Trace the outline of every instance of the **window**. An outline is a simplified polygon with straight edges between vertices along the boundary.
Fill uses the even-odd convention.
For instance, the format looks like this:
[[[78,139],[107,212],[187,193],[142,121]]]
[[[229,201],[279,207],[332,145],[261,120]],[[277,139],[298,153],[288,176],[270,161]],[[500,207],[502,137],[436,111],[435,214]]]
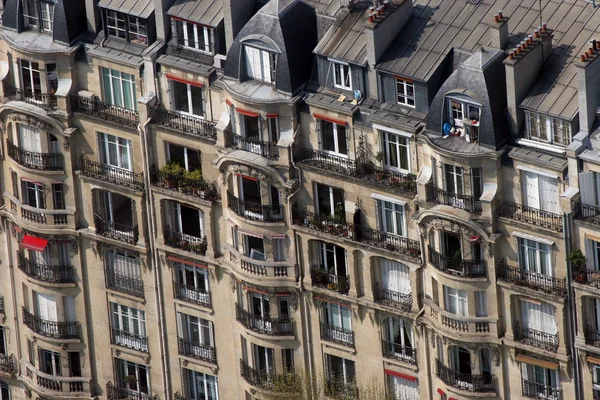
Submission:
[[[579,173],[579,187],[581,194],[581,202],[585,205],[596,206],[600,206],[600,173],[591,171],[587,172],[583,172]],[[583,213],[588,213],[594,208],[587,207],[583,207]]]
[[[20,197],[19,184],[19,180],[16,171],[12,170],[11,170],[11,176],[13,196],[14,196],[18,201]]]
[[[145,312],[140,310],[115,303],[111,303],[112,319],[111,323],[112,333],[112,337],[115,344],[146,352],[148,351],[148,345],[146,331]]]
[[[326,362],[328,383],[335,383],[334,387],[347,386],[345,385],[355,384],[356,377],[355,364],[353,361],[345,359],[328,354],[325,354]]]
[[[204,236],[203,212],[201,210],[194,208],[172,201],[168,201],[167,214],[167,222],[169,229],[175,232],[190,236],[193,238],[203,238]],[[183,238],[183,240],[194,240],[190,238]]]
[[[406,137],[386,132],[382,132],[384,160],[384,166],[392,170],[395,170],[403,172],[410,172],[410,141],[408,137]]]
[[[523,201],[527,207],[533,208],[558,214],[560,210],[558,183],[556,178],[542,175],[527,171],[523,171],[521,176],[523,183]]]
[[[462,167],[448,164],[443,164],[444,176],[445,190],[451,194],[459,195],[463,195],[464,185],[463,171]]]
[[[405,79],[400,78],[396,78],[396,89],[397,103],[403,105],[411,107],[415,107],[415,99],[414,86],[413,81]]]
[[[44,158],[41,153],[41,139],[40,130],[36,127],[29,125],[17,124],[18,144],[19,149],[23,151],[17,153],[20,162],[33,168],[45,169],[50,166],[56,166],[55,158],[52,158],[50,163],[45,162]]]
[[[32,207],[41,209],[45,209],[44,184],[40,183],[26,181],[22,181],[23,200],[24,204],[28,205]]]
[[[195,85],[181,82],[174,80],[170,80],[173,93],[173,101],[176,112],[197,116],[204,119],[204,108],[202,88],[200,85]]]
[[[519,248],[519,261],[521,269],[544,275],[553,276],[553,267],[551,263],[551,250],[550,245],[523,238],[518,238]]]
[[[23,6],[23,17],[25,26],[32,28],[39,28],[39,14],[38,1],[34,0],[26,0],[22,2]]]
[[[47,32],[52,32],[53,30],[54,8],[54,4],[52,3],[42,1],[40,4],[41,8],[42,31]]]
[[[545,302],[532,302],[521,299],[521,325],[524,329],[536,331],[545,335],[554,335],[558,333],[558,330],[555,315],[555,307]],[[534,335],[532,332],[528,335]]]
[[[279,316],[279,318],[284,319],[288,319],[290,318],[289,297],[286,295],[282,296],[278,296]]]
[[[50,64],[46,64],[46,69],[48,93],[53,94],[55,94],[58,88],[58,75],[56,66],[55,62]]]
[[[386,379],[389,392],[394,400],[418,400],[419,396],[418,383],[416,379],[412,380],[390,374],[386,374]]]
[[[10,394],[10,389],[7,383],[3,381],[0,381],[0,400],[9,400],[11,399]]]
[[[486,348],[484,348],[479,351],[480,365],[480,370],[481,374],[485,377],[488,382],[491,376],[491,365],[490,350]]]
[[[323,216],[331,216],[339,219],[345,221],[344,193],[342,189],[337,188],[316,183],[315,186],[317,205],[316,203],[317,213]]]
[[[448,348],[449,366],[456,378],[456,386],[464,390],[471,390],[473,387],[473,383],[471,377],[472,371],[471,354],[467,349],[456,346],[451,346]]]
[[[197,150],[188,148],[170,143],[166,143],[167,155],[168,161],[172,163],[176,163],[182,167],[187,171],[192,172],[190,171],[202,170],[201,159],[201,153]]]
[[[468,307],[467,294],[465,290],[460,290],[449,287],[444,285],[445,303],[445,310],[455,315],[462,316],[468,316]]]
[[[8,355],[7,348],[6,335],[6,331],[4,326],[1,326],[0,329],[0,354],[4,355]]]
[[[129,198],[116,193],[105,191],[100,191],[99,202],[99,209],[100,213],[97,215],[106,223],[104,229],[132,233],[134,224],[133,219],[134,218],[133,201]]]
[[[130,110],[137,110],[136,95],[137,97],[135,78],[133,75],[107,68],[101,67],[104,101],[110,105],[126,108]]]
[[[528,139],[550,143],[563,146],[568,146],[571,142],[571,125],[570,121],[555,118],[541,114],[531,112],[527,112],[527,117]]]
[[[144,45],[148,44],[148,39],[147,24],[146,20],[137,17],[131,16],[112,10],[105,10],[106,26],[108,35],[126,40],[130,42]]]
[[[69,368],[70,374],[73,377],[81,377],[82,375],[81,362],[81,355],[79,351],[68,351],[67,354]]]
[[[395,293],[408,294],[412,293],[410,279],[410,270],[408,266],[399,262],[383,258],[379,258],[382,284],[382,290],[386,291],[390,291]],[[393,294],[390,295],[395,297]]]
[[[339,304],[333,303],[325,302],[322,307],[323,311],[323,322],[328,325],[348,331],[352,331],[352,312],[351,308]]]
[[[558,378],[556,370],[545,368],[540,366],[522,363],[521,366],[521,372],[523,381],[523,395],[526,397],[536,398],[552,400],[561,398],[562,394],[558,392]]]
[[[252,344],[252,349],[254,361],[254,369],[264,374],[270,375],[274,374],[275,367],[274,358],[274,349],[265,347],[254,344]]]
[[[596,390],[600,390],[600,365],[594,364],[592,368],[592,377],[593,389]]]
[[[481,106],[470,103],[464,99],[454,98],[449,98],[448,101],[449,112],[451,120],[451,125],[457,129],[463,129],[466,121],[470,124],[479,126]]]
[[[285,245],[285,238],[273,238],[272,240],[274,257],[274,261],[282,262],[287,260],[286,250]]]
[[[62,369],[61,366],[61,360],[60,353],[48,350],[43,349],[39,349],[39,370],[44,373],[55,376],[61,376]]]
[[[328,121],[319,118],[318,123],[320,127],[321,146],[323,151],[337,155],[347,157],[348,155],[348,139],[346,133],[346,126],[329,121]]]
[[[350,67],[347,63],[343,63],[331,61],[331,64],[333,68],[333,77],[334,87],[347,90],[352,90],[351,71]]]
[[[150,394],[150,386],[148,368],[144,365],[121,359],[115,359],[115,365],[116,369],[118,386],[137,394]]]
[[[202,346],[214,347],[213,330],[213,322],[187,314],[177,313],[178,337],[182,340],[186,342],[185,348],[192,354],[186,354],[202,358],[205,358],[206,349]]]
[[[294,350],[292,349],[283,349],[281,350],[282,362],[283,368],[285,372],[292,373],[294,372]]]
[[[323,242],[315,242],[315,247],[316,255],[315,260],[318,260],[318,267],[328,273],[346,279],[346,250],[342,247]]]
[[[383,342],[384,356],[391,357],[398,359],[414,360],[415,355],[414,351],[415,349],[412,324],[406,320],[393,317],[388,317],[383,322],[382,330],[383,336]]]
[[[185,378],[186,398],[193,400],[219,400],[218,391],[218,377],[183,368],[183,373]]]
[[[109,288],[127,292],[136,295],[143,294],[143,284],[141,274],[140,260],[134,253],[130,253],[125,251],[111,250],[106,254],[107,284]]]
[[[246,45],[244,45],[246,76],[250,79],[261,80],[268,83],[275,83],[276,58],[275,54],[262,49]]]
[[[38,28],[44,32],[53,32],[54,8],[55,6],[53,2],[49,1],[31,0],[25,0],[22,2],[23,10],[23,22],[25,27],[32,28]]]
[[[41,94],[41,89],[42,89],[39,63],[21,59],[20,61],[21,71],[21,81],[22,85],[21,89],[28,93],[32,93]]]
[[[587,238],[585,238],[585,247],[586,265],[587,269],[594,271],[600,271],[600,242]]]
[[[197,50],[201,52],[212,54],[213,52],[213,46],[212,42],[213,28],[205,26],[186,21],[178,20],[174,20],[176,31],[178,45],[191,49]]]
[[[274,145],[278,145],[277,144],[279,140],[279,130],[278,117],[277,115],[273,115],[267,114],[267,124],[270,142]]]
[[[264,261],[266,260],[265,252],[264,247],[264,240],[262,236],[257,236],[245,234],[242,234],[243,251],[244,255],[251,258],[255,260]]]
[[[406,236],[406,224],[404,212],[404,206],[400,204],[377,199],[376,202],[379,226],[380,231],[400,236]]]
[[[205,304],[210,304],[209,279],[208,269],[182,263],[176,263],[174,266],[176,273],[176,281],[178,284],[178,290],[177,294],[179,298],[181,298]]]
[[[62,210],[65,209],[65,201],[64,197],[63,184],[59,183],[53,183],[52,186],[53,197],[54,205],[54,209],[58,210]]]
[[[486,292],[484,291],[475,291],[475,293],[476,317],[486,317],[488,316],[487,307],[487,301]]]

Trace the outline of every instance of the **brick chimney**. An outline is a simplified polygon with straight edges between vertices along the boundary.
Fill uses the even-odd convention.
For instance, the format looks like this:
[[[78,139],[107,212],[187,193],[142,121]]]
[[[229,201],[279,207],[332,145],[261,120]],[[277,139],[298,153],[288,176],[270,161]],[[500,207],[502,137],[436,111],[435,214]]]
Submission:
[[[490,25],[491,47],[498,49],[504,49],[508,42],[509,37],[508,22],[509,18],[506,16],[504,16],[501,9],[494,17],[492,24]]]
[[[236,36],[252,16],[255,5],[255,0],[223,0],[223,7],[226,43],[227,51],[233,42]]]

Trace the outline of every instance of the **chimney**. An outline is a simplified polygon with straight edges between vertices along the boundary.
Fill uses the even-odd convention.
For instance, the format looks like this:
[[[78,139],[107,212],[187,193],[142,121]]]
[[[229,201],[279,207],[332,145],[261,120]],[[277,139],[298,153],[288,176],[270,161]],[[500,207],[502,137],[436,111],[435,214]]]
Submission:
[[[511,135],[517,136],[524,120],[524,114],[520,105],[537,81],[539,73],[543,65],[551,54],[552,50],[552,30],[548,29],[544,27],[540,27],[537,33],[535,32],[517,45],[516,48],[509,51],[509,55],[504,61],[506,73],[507,97],[507,106],[509,114],[509,124]]]
[[[226,48],[228,50],[237,35],[244,26],[250,19],[252,17],[255,4],[255,0],[223,0],[223,7],[225,31]]]
[[[96,5],[98,1],[96,0],[85,0],[85,4],[87,20],[88,25],[87,30],[97,34],[101,29],[101,25],[100,20],[101,22],[100,9]]]
[[[155,17],[156,35],[157,40],[164,42],[166,42],[169,37],[170,29],[170,18],[167,12],[174,2],[174,0],[154,0],[154,6],[155,10],[154,13]]]
[[[597,60],[600,58],[600,43],[593,39],[588,47],[588,50],[581,54],[579,60],[576,64],[577,70],[578,96],[580,132],[584,132],[589,133],[595,120],[597,107],[600,106],[600,93],[597,89],[600,85],[600,61]]]
[[[490,27],[491,47],[498,49],[504,49],[508,42],[509,36],[508,26],[508,22],[509,18],[503,15],[503,11],[499,10],[497,14],[495,15],[492,23]]]
[[[395,4],[390,1],[372,12],[368,9],[365,21],[365,32],[367,45],[368,73],[368,84],[370,97],[374,99],[378,99],[378,90],[377,75],[374,68],[376,64],[409,19],[411,18],[413,10],[412,5],[412,0],[404,0]]]

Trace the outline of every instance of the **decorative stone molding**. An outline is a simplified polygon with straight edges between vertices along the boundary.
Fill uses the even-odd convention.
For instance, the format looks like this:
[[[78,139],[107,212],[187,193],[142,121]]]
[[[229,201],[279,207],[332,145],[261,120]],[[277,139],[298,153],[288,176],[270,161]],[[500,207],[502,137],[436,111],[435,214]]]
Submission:
[[[227,171],[231,174],[238,175],[243,175],[258,179],[260,181],[270,181],[267,179],[267,175],[262,172],[250,167],[238,164],[231,164],[227,167]]]
[[[494,365],[497,367],[499,367],[501,362],[501,356],[500,351],[498,347],[494,347],[492,351],[493,353],[493,357]]]
[[[421,231],[422,236],[426,237],[432,229],[437,230],[443,230],[455,233],[462,235],[474,235],[473,231],[468,227],[456,222],[442,219],[438,218],[434,218],[422,224],[423,228],[422,233]]]
[[[44,121],[38,119],[33,116],[19,113],[14,113],[9,115],[10,120],[16,123],[25,123],[32,126],[36,127],[42,130],[48,131],[52,130],[52,126]]]
[[[234,292],[236,291],[236,287],[238,282],[234,275],[232,274],[229,275],[230,281],[230,287],[232,292]]]

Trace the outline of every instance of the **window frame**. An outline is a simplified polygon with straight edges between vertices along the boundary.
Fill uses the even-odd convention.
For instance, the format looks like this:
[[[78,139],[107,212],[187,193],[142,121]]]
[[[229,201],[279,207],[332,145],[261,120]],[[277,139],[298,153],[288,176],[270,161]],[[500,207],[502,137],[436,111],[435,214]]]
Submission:
[[[377,212],[378,215],[377,222],[379,230],[385,233],[401,237],[407,237],[407,222],[405,205],[400,203],[376,198]],[[391,213],[392,225],[391,229],[387,225],[387,215],[389,211]],[[402,232],[394,232],[400,226]],[[388,204],[393,208],[386,208]],[[400,207],[400,211],[396,208]]]
[[[404,106],[412,108],[416,108],[416,100],[414,86],[414,81],[406,78],[396,77],[395,78],[396,100],[397,104]],[[409,94],[412,89],[412,95]],[[402,92],[399,90],[402,89]]]
[[[411,169],[411,141],[409,137],[382,130],[381,135],[384,159],[383,157],[384,168],[389,170],[396,171],[403,173],[410,173]],[[397,163],[399,165],[392,165],[391,160],[392,158],[390,148],[395,148]],[[402,149],[405,149],[406,155],[406,163],[407,168],[402,168]],[[396,141],[389,140],[394,137]]]
[[[569,146],[573,139],[572,137],[573,133],[570,121],[545,114],[531,111],[526,111],[526,138],[533,141],[547,143],[558,146],[564,147]],[[545,134],[545,138],[541,136],[542,130]],[[561,132],[557,132],[557,126],[560,131]],[[536,135],[534,135],[534,126],[535,130]],[[558,133],[562,136],[557,136]]]
[[[45,209],[45,203],[44,184],[39,182],[34,182],[23,180],[21,180],[22,184],[22,192],[23,203],[31,207],[39,209]],[[35,201],[36,205],[34,206],[30,204],[30,190],[35,194]]]
[[[271,84],[276,84],[277,53],[273,52],[260,47],[247,44],[243,43],[243,49],[244,59],[246,62],[246,67],[249,63],[248,57],[248,53],[247,49],[251,49],[257,52],[260,65],[260,77],[251,75],[247,67],[246,70],[246,79],[263,81],[263,82]],[[265,75],[265,71],[267,67],[265,64],[265,58],[268,54],[269,65],[268,66],[269,75],[268,80]]]
[[[551,245],[530,239],[518,237],[518,260],[521,271],[527,271],[546,276],[553,277],[555,272],[552,264],[553,258],[552,256],[553,250]],[[530,249],[535,251],[535,264],[533,269],[529,263],[527,255]],[[542,272],[542,252],[548,253],[546,255],[546,267],[548,273]],[[544,245],[547,249],[541,249]]]
[[[352,84],[352,73],[350,65],[348,63],[336,60],[331,60],[330,58],[330,62],[333,69],[333,86],[336,88],[349,91],[353,91]],[[338,81],[338,73],[339,77],[340,81]]]
[[[104,102],[109,105],[126,109],[133,111],[137,111],[137,89],[136,80],[134,75],[110,68],[100,67],[100,71],[102,83],[102,93]],[[125,85],[128,84],[131,97],[126,99]],[[127,108],[127,100],[131,101],[132,108]],[[115,79],[118,83],[118,92],[115,92]],[[120,93],[119,100],[116,95]],[[106,93],[108,88],[111,93]]]
[[[122,137],[102,132],[98,132],[98,137],[100,150],[99,153],[101,163],[108,166],[128,171],[133,171],[133,156],[132,141]],[[116,166],[111,161],[111,148],[116,158]],[[125,166],[123,162],[125,159],[129,165]]]
[[[175,24],[175,31],[178,35],[181,31],[181,37],[177,36],[177,44],[185,48],[207,54],[213,54],[214,44],[213,46],[214,34],[214,28],[209,26],[188,21],[173,17]],[[189,34],[188,25],[192,26],[193,34],[194,37],[190,39]],[[203,37],[204,44],[202,47],[201,44],[200,37]]]
[[[195,117],[200,119],[204,119],[206,111],[204,105],[204,90],[202,84],[193,85],[189,83],[181,82],[177,80],[169,79],[170,89],[171,87],[173,110],[178,113]],[[178,109],[177,102],[178,85],[185,85],[185,95],[187,99],[187,103],[188,111]],[[200,101],[198,101],[193,97],[192,91],[194,88],[199,90],[200,96]],[[194,113],[194,103],[199,103],[201,110],[201,114]]]
[[[127,41],[129,43],[145,46],[149,45],[148,34],[148,20],[146,19],[131,15],[118,11],[104,8],[102,11],[103,19],[107,36]]]
[[[218,377],[186,368],[182,368],[182,373],[184,374],[184,378],[186,395],[192,399],[205,400],[219,400]],[[191,380],[195,383],[199,381],[203,382],[204,394],[202,397],[202,392],[196,390],[197,386],[194,385],[192,391]],[[211,383],[209,382],[212,377],[216,397],[213,398],[209,389]]]
[[[127,333],[141,337],[147,337],[147,328],[145,311],[143,310],[120,304],[121,303],[110,302],[111,316],[111,327]],[[128,322],[125,324],[125,319]]]
[[[457,316],[464,317],[469,317],[468,300],[468,294],[466,290],[462,290],[453,288],[449,286],[444,285],[444,310],[447,312]],[[461,300],[464,301],[464,314],[462,313]],[[451,304],[453,304],[455,308],[456,312],[451,311]]]
[[[348,141],[348,133],[347,124],[339,124],[335,122],[322,119],[319,118],[317,122],[319,126],[320,143],[321,151],[333,155],[337,157],[345,158],[349,158],[350,148]],[[330,131],[325,129],[326,124],[331,124],[332,126],[331,132],[333,145],[334,149],[332,150],[325,149],[325,133]],[[339,140],[338,127],[342,127],[344,131],[344,139],[343,146],[345,147],[346,153],[340,152],[341,149]]]

